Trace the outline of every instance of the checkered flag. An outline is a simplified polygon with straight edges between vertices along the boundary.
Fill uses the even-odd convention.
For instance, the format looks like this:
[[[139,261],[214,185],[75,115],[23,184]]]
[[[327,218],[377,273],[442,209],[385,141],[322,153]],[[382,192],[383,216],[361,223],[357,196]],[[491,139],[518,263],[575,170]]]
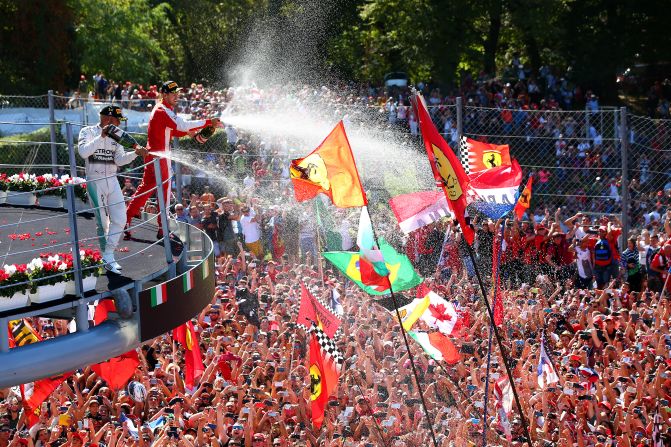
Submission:
[[[338,349],[334,341],[329,338],[319,327],[313,324],[311,330],[316,337],[325,358],[333,361],[335,365],[338,372],[342,371],[342,366],[344,362],[343,356]]]
[[[334,339],[339,340],[343,333],[340,319],[342,313],[336,312],[331,304],[322,298],[319,293],[312,293],[306,288],[304,284],[301,284],[302,290],[301,303],[296,323],[297,327],[309,333],[312,324],[316,324],[320,314],[324,318],[328,317],[330,322],[337,322],[338,328],[333,335]],[[310,305],[311,300],[317,301],[323,308],[321,311],[315,305],[313,301]]]
[[[467,142],[467,137],[462,136],[459,145],[459,154],[461,163],[467,175],[470,173],[469,150],[469,146]]]

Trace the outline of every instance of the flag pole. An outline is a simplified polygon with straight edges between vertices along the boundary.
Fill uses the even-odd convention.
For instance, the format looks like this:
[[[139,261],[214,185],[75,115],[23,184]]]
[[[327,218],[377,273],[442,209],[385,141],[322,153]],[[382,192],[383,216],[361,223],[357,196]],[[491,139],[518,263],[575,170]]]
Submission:
[[[532,444],[527,421],[518,395],[511,370],[509,365],[508,358],[501,336],[494,322],[494,315],[487,296],[485,287],[471,245],[466,242],[466,246],[471,260],[473,264],[476,276],[481,292],[482,298],[489,316],[491,329],[495,336],[501,352],[502,358],[515,400],[527,440],[528,447],[533,447]]]
[[[373,417],[372,419],[376,428],[376,430],[385,447],[388,447],[388,443],[386,438],[385,438],[379,425],[377,421],[377,418]],[[354,385],[358,388],[360,397],[361,396],[365,398],[363,399],[367,399],[360,386],[356,381],[356,379],[353,375],[354,381]]]
[[[491,353],[492,347],[493,331],[491,326],[495,326],[495,324],[491,324],[489,329],[488,340],[488,350],[485,385],[484,403],[483,414],[483,447],[486,447],[487,413],[489,394],[489,382],[491,362]],[[493,280],[493,302],[496,309],[496,300],[501,299],[498,295],[498,287],[500,280],[500,260],[501,262],[503,240],[505,232],[505,221],[504,219],[501,225],[501,230],[499,240],[494,242],[498,244],[498,247],[496,263],[496,276]],[[510,382],[511,377],[509,377]]]
[[[318,196],[314,202],[315,209],[315,213],[317,216],[317,224],[315,227],[317,239],[317,248],[318,254],[317,256],[318,270],[321,280],[322,287],[325,287],[323,269],[322,258],[323,257],[319,255],[322,253],[322,247],[321,234],[319,222],[321,221],[321,217],[319,211],[319,207],[316,201],[322,199]]]
[[[429,413],[424,394],[415,363],[413,354],[411,352],[405,329],[403,327],[402,318],[400,314],[398,303],[391,284],[387,276],[389,284],[389,289],[395,311],[400,327],[401,332],[409,359],[411,364],[411,366],[421,400],[424,412],[431,435],[434,447],[438,447],[437,441],[433,426],[433,420]],[[379,244],[374,225],[372,225],[372,218],[369,213],[375,243],[379,248]]]

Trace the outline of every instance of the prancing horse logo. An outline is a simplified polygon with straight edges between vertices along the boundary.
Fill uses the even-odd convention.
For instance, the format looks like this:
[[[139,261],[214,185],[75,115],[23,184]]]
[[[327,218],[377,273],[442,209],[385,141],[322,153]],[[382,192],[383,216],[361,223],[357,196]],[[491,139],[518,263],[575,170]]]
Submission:
[[[322,386],[321,373],[317,365],[313,364],[310,368],[310,380],[311,400],[317,400],[321,394],[322,390]]]
[[[292,178],[298,178],[309,181],[320,186],[323,190],[330,190],[330,182],[328,178],[328,174],[327,169],[323,160],[318,154],[311,154],[296,164],[294,161],[291,166],[290,173]]]

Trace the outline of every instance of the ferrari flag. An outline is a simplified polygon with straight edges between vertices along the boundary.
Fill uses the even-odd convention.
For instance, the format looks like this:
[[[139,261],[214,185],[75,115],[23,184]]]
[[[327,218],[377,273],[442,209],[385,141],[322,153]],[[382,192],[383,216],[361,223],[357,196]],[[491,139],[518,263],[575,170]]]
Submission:
[[[468,204],[467,195],[469,188],[469,180],[459,160],[447,143],[440,134],[432,121],[421,96],[416,94],[413,99],[416,110],[422,136],[434,177],[438,186],[442,188],[450,206],[458,221],[466,241],[472,246],[475,234],[466,217],[466,208]]]
[[[312,199],[320,193],[327,195],[336,207],[344,208],[365,206],[368,202],[362,187],[357,168],[355,164],[351,148],[341,120],[322,143],[314,151],[304,158],[291,160],[290,174],[294,189],[296,200],[300,202]]]

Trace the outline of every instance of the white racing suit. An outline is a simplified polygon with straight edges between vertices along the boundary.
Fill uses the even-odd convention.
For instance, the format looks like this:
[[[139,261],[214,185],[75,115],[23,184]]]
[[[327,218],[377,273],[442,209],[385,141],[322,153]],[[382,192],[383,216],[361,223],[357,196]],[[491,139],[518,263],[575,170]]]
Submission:
[[[121,237],[126,220],[126,208],[120,185],[116,176],[118,166],[123,166],[134,160],[138,155],[134,152],[126,152],[123,147],[110,138],[101,136],[102,129],[99,125],[83,127],[79,134],[78,149],[80,156],[86,160],[86,169],[87,189],[91,204],[95,212],[99,242],[104,255],[112,256]]]

